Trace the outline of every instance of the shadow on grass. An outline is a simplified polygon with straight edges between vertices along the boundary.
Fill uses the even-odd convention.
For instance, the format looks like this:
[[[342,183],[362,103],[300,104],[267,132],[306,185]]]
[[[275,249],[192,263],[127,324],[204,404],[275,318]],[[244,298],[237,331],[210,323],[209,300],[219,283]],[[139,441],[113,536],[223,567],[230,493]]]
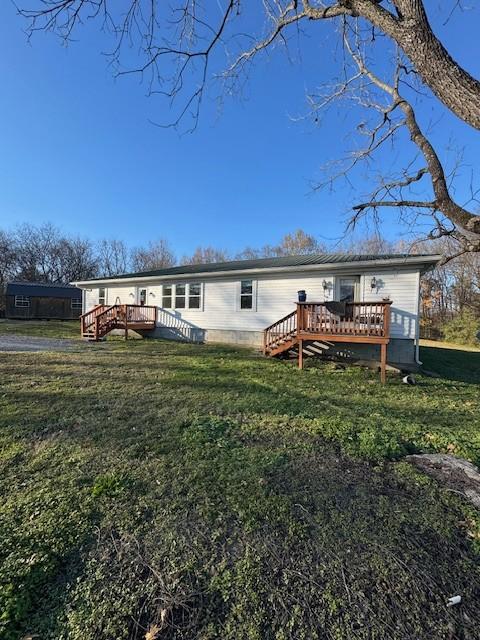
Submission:
[[[474,384],[480,384],[480,352],[457,349],[434,347],[427,347],[425,346],[420,348],[420,359],[423,363],[423,369],[434,372],[446,379]]]

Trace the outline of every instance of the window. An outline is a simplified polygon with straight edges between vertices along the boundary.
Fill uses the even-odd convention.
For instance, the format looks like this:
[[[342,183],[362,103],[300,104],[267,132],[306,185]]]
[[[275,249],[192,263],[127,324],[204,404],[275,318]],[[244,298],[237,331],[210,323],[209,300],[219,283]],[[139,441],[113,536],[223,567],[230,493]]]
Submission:
[[[147,301],[147,289],[140,289],[139,292],[139,303],[141,306],[145,306]]]
[[[186,284],[175,284],[175,309],[182,309],[186,308]]]
[[[188,287],[189,294],[188,297],[188,305],[189,309],[201,309],[201,283],[196,283],[194,284],[189,284]]]
[[[339,300],[343,302],[351,303],[359,299],[358,293],[359,291],[360,276],[352,276],[350,277],[343,277],[339,278],[339,282],[338,289]]]
[[[100,289],[99,287],[98,300],[98,304],[101,305],[105,305],[106,303],[106,288],[102,287]]]
[[[162,292],[162,308],[167,309],[183,309],[202,310],[202,283],[179,283],[174,285],[163,285]]]
[[[82,300],[80,299],[73,299],[72,297],[71,302],[71,308],[72,310],[77,309],[82,309]]]
[[[22,295],[16,295],[15,298],[15,307],[22,307],[26,308],[30,307],[30,297]]]
[[[173,289],[172,285],[163,285],[162,292],[162,307],[166,309],[171,309],[172,307],[172,289]]]
[[[240,284],[240,309],[245,310],[251,310],[254,308],[253,280],[242,280]]]

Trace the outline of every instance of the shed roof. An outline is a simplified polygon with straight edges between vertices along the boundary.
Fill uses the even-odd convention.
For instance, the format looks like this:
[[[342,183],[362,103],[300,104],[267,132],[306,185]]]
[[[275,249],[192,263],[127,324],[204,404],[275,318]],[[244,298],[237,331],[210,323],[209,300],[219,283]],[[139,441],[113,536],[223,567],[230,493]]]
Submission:
[[[81,290],[74,285],[64,284],[36,283],[34,282],[11,282],[7,284],[6,295],[21,295],[35,297],[66,298],[81,299]]]
[[[335,267],[339,267],[353,263],[376,263],[407,264],[412,263],[432,266],[439,260],[440,256],[427,254],[355,254],[334,253],[330,254],[315,254],[265,258],[201,264],[190,264],[139,272],[127,273],[104,278],[96,278],[79,282],[77,284],[84,284],[91,282],[112,281],[122,279],[165,277],[179,277],[200,274],[212,274],[233,271],[265,270],[290,268],[306,267],[318,265],[331,265]]]

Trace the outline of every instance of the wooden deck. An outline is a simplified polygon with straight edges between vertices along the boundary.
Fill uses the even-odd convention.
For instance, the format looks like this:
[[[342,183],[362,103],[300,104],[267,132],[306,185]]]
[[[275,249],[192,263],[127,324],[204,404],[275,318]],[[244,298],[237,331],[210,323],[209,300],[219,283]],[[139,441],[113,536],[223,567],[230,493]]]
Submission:
[[[128,330],[143,331],[150,331],[156,328],[156,320],[157,308],[153,306],[137,305],[119,305],[99,305],[84,314],[80,315],[81,329],[81,334],[83,338],[92,341],[98,341],[114,329],[123,329],[125,333],[125,338],[128,339]]]
[[[295,349],[298,353],[299,368],[303,368],[304,346],[315,342],[379,344],[380,349],[381,380],[385,383],[386,377],[387,345],[390,339],[390,301],[377,302],[347,303],[345,307],[345,313],[341,315],[329,311],[324,303],[297,303],[297,309],[265,329],[264,334],[264,354],[270,356],[277,356]]]

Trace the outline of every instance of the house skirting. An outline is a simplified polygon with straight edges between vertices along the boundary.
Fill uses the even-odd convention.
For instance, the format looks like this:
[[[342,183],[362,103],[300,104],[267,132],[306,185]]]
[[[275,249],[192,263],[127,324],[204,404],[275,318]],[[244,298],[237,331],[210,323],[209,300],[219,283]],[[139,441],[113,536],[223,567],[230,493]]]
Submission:
[[[263,331],[204,329],[187,326],[180,328],[157,327],[152,336],[161,338],[195,342],[203,342],[222,343],[261,348],[263,344]],[[324,349],[325,355],[360,360],[380,361],[380,345],[355,343],[333,343],[329,345],[317,345],[316,350]],[[387,359],[389,363],[411,367],[415,367],[415,343],[413,339],[406,339],[392,338],[387,347]]]

